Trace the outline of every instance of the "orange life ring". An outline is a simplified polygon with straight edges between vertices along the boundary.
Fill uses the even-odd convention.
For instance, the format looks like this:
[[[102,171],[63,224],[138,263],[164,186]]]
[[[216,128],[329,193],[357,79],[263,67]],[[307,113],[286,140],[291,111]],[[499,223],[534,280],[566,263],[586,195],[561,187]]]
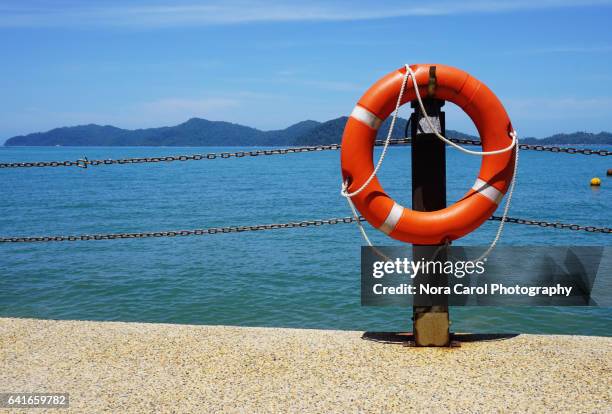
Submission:
[[[478,178],[466,195],[454,204],[441,210],[429,212],[421,212],[402,207],[387,195],[376,177],[359,193],[351,197],[354,205],[370,224],[395,239],[416,244],[438,244],[457,239],[476,229],[492,215],[510,185],[513,175],[515,159],[515,150],[483,156]],[[436,86],[433,97],[453,102],[465,111],[475,124],[481,138],[483,151],[493,151],[505,148],[512,142],[511,134],[513,129],[507,113],[499,100],[487,86],[464,71],[445,65],[416,64],[409,67],[414,71],[421,96],[427,96],[429,81],[429,67],[436,66]],[[343,182],[348,183],[347,193],[360,189],[374,171],[373,150],[378,128],[395,108],[406,70],[401,68],[380,79],[363,95],[349,117],[343,134],[341,150],[341,163]],[[407,81],[401,105],[416,99],[416,93],[412,83]]]

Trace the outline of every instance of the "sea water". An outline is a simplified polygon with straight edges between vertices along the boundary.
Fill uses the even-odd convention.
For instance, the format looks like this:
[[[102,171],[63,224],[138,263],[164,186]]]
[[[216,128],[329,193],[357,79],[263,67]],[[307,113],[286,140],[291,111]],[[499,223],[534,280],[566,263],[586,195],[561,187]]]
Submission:
[[[58,319],[105,320],[363,330],[410,330],[411,309],[360,307],[360,246],[364,243],[354,223],[316,227],[187,237],[0,245],[0,316]],[[74,167],[0,169],[0,236],[16,236],[155,231],[273,223],[347,216],[351,214],[340,192],[339,151],[151,164],[101,166],[84,169]],[[609,157],[522,151],[516,188],[510,216],[609,227],[612,223],[612,178],[604,175],[611,166]],[[496,308],[472,307],[450,309],[453,331],[554,333],[612,335],[612,308]],[[232,151],[239,148],[115,147],[0,147],[0,162],[120,158]],[[500,245],[612,245],[612,235],[507,224]],[[411,205],[410,146],[391,148],[379,176],[388,194],[406,206]],[[480,159],[447,149],[447,188],[449,203],[456,201],[471,187],[477,175]],[[488,245],[500,222],[488,222],[473,233],[457,241],[456,245]],[[367,225],[372,240],[381,246],[398,244]],[[603,180],[601,188],[590,188],[589,179],[599,175]]]

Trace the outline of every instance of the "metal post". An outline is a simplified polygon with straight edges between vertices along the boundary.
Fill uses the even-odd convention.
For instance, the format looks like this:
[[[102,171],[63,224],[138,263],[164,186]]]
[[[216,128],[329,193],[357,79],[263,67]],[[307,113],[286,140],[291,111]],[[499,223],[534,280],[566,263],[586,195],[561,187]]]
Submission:
[[[430,127],[423,117],[417,102],[413,100],[411,108],[416,108],[411,116],[411,126],[412,148],[411,156],[412,164],[412,208],[417,211],[435,211],[446,207],[446,174],[445,143],[438,139],[432,132]],[[428,298],[424,300],[418,300],[417,295],[413,309],[413,331],[416,346],[446,346],[450,345],[448,302],[446,297],[437,296],[432,302],[427,302]],[[424,102],[425,109],[434,125],[441,134],[445,135],[445,114],[441,111],[444,101],[435,99],[427,98]],[[433,250],[431,246],[426,246],[413,245],[413,260],[418,260]],[[447,283],[444,277],[430,275],[415,278],[415,285],[422,282],[430,283],[434,279],[443,284]],[[442,256],[445,257],[446,253],[442,248]]]

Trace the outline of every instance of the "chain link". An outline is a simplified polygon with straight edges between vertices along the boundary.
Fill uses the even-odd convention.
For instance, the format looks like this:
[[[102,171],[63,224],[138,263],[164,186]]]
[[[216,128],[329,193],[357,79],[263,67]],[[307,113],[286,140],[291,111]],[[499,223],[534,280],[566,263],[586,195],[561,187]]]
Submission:
[[[333,150],[341,149],[341,144],[322,145],[282,148],[259,150],[213,153],[134,158],[112,159],[96,159],[90,160],[86,157],[73,161],[50,161],[28,162],[0,163],[0,168],[58,167],[74,167],[87,168],[91,166],[127,164],[155,163],[164,162],[209,160],[218,159],[237,158],[287,154]],[[561,147],[525,144],[520,144],[519,148],[523,150],[530,150],[560,153],[607,156],[612,155],[612,151],[581,148]],[[466,139],[449,139],[454,143],[466,145],[481,145],[481,141]],[[411,138],[399,138],[389,140],[389,145],[406,145],[411,143]],[[379,146],[384,145],[384,141],[378,139],[374,145]]]
[[[182,161],[191,161],[250,157],[254,157],[264,155],[280,155],[294,153],[311,152],[340,149],[340,144],[332,144],[328,145],[321,145],[259,150],[196,154],[167,156],[97,160],[90,160],[85,157],[75,161],[26,162],[10,163],[0,163],[0,168],[52,167],[74,166],[82,168],[88,168],[88,166],[152,163]]]
[[[353,216],[336,218],[301,221],[294,222],[244,226],[215,227],[202,229],[167,231],[128,233],[93,234],[58,236],[11,237],[0,237],[0,243],[20,243],[43,242],[78,241],[127,239],[133,239],[163,237],[194,236],[257,231],[292,228],[319,227],[319,226],[352,223],[357,221]],[[580,231],[584,231],[592,233],[612,233],[612,228],[589,226],[582,226],[575,224],[571,224],[507,217],[505,221],[511,223]],[[493,216],[488,220],[502,221],[502,216]],[[358,221],[363,222],[364,218],[360,216]]]
[[[70,241],[107,240],[161,237],[169,237],[218,234],[223,233],[239,233],[243,232],[305,227],[351,223],[357,221],[352,217],[342,217],[339,218],[312,220],[283,223],[278,223],[244,226],[238,226],[216,227],[202,229],[148,232],[127,233],[93,234],[61,236],[10,237],[0,237],[0,243],[20,243],[37,242]],[[365,220],[360,217],[360,221]]]
[[[506,220],[507,223],[511,223],[528,225],[542,227],[549,227],[557,229],[567,229],[577,231],[584,231],[594,233],[612,233],[612,228],[606,227],[584,226],[576,224],[571,224],[556,222],[552,222],[537,220],[525,219],[508,217]],[[501,217],[497,216],[492,216],[489,220],[501,221]]]
[[[590,155],[608,156],[612,155],[612,151],[601,149],[578,148],[568,147],[550,146],[535,144],[519,144],[519,149],[524,150],[543,151],[547,152],[575,154]],[[453,142],[459,144],[480,146],[481,142],[479,140],[463,139],[449,139]]]

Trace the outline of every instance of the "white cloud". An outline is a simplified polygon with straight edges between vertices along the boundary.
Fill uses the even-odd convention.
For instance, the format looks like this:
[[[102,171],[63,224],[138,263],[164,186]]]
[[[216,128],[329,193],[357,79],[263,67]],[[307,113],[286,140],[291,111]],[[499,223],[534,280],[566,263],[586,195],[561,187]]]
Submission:
[[[612,52],[612,45],[583,46],[566,45],[564,46],[554,46],[530,49],[518,50],[512,50],[501,52],[505,55],[528,55],[551,54],[559,54],[570,53],[574,54],[589,53],[607,53]]]
[[[277,78],[247,78],[235,79],[236,81],[263,84],[271,84],[277,87],[282,84],[284,88],[290,87],[298,85],[325,91],[338,92],[363,92],[364,89],[362,85],[345,81],[337,80],[321,80],[304,78],[302,73],[295,71],[288,71],[277,71]]]
[[[17,135],[48,130],[62,126],[72,126],[93,123],[103,125],[111,125],[123,128],[133,129],[176,125],[194,117],[239,123],[260,128],[280,128],[284,126],[270,112],[269,108],[278,105],[291,113],[291,97],[275,94],[265,94],[247,91],[227,95],[196,97],[166,97],[109,108],[100,108],[88,110],[71,109],[56,110],[38,107],[30,107],[16,112],[0,112],[0,124],[3,130],[0,139],[0,146],[4,138]],[[298,110],[293,116],[300,114]]]
[[[612,112],[612,97],[605,97],[583,98],[565,96],[556,98],[548,97],[510,98],[502,98],[503,104],[520,136],[525,137],[529,136],[544,137],[561,132],[571,132],[579,130],[593,132],[604,130],[609,131],[612,127],[609,119]],[[460,108],[448,102],[445,106],[447,128],[477,135],[477,132],[471,120]]]
[[[612,97],[604,97],[582,98],[575,97],[539,98],[507,98],[502,100],[505,106],[514,126],[522,137],[532,136],[543,137],[562,132],[584,131],[595,132],[604,130],[609,131],[611,127],[609,115],[612,111]]]
[[[606,116],[612,112],[612,98],[608,97],[585,98],[565,97],[557,98],[537,98],[505,99],[504,104],[508,111],[511,117],[533,120],[553,120],[580,119],[599,118]],[[588,129],[588,124],[584,127]]]
[[[351,108],[329,102],[325,99],[303,102],[297,101],[289,95],[242,92],[237,94],[205,97],[167,97],[118,107],[86,111],[72,110],[53,111],[47,108],[26,108],[20,111],[0,113],[0,121],[3,131],[0,141],[11,136],[39,131],[44,131],[57,127],[93,123],[104,125],[108,124],[129,129],[175,125],[193,117],[234,122],[265,129],[281,129],[292,123],[308,119],[324,121],[343,115],[347,115]],[[610,130],[609,115],[612,111],[612,97],[581,98],[571,97],[555,98],[504,98],[503,103],[521,136],[547,136],[558,132]],[[448,102],[445,107],[448,128],[470,133],[476,133],[472,122],[463,111]],[[411,111],[404,105],[404,117]]]
[[[582,7],[596,5],[611,5],[611,0],[514,0],[483,0],[424,2],[409,4],[405,1],[394,0],[385,2],[376,1],[306,2],[289,2],[276,0],[242,1],[238,0],[220,1],[216,0],[198,4],[176,3],[154,3],[136,5],[115,3],[104,5],[84,6],[80,4],[61,7],[57,5],[32,7],[16,5],[11,7],[0,5],[0,27],[71,27],[108,26],[133,27],[166,27],[192,25],[211,25],[265,22],[314,21],[344,21],[380,19],[398,17],[447,15],[478,13],[499,13],[516,11],[571,7]]]
[[[193,99],[179,98],[164,98],[140,104],[136,106],[135,111],[147,116],[157,118],[176,119],[177,115],[184,119],[194,117],[205,117],[209,114],[230,108],[239,106],[241,102],[235,98],[220,98]]]

